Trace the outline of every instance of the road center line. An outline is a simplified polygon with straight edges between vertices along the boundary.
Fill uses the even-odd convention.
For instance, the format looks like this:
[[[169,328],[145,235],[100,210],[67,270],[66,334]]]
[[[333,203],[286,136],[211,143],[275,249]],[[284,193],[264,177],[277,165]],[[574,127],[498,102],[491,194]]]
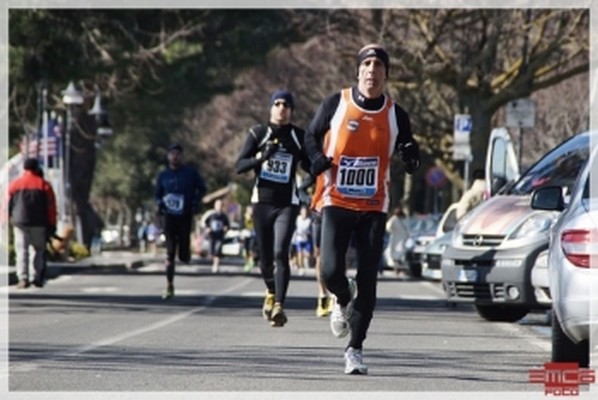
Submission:
[[[62,355],[69,357],[77,356],[87,352],[92,351],[98,348],[111,345],[129,339],[133,337],[142,335],[147,333],[164,327],[184,319],[194,314],[206,310],[218,297],[236,291],[254,281],[251,279],[245,279],[245,280],[214,295],[207,297],[206,302],[201,306],[193,308],[185,312],[180,313],[168,318],[135,330],[130,331],[94,342],[88,345],[80,347],[73,351]]]

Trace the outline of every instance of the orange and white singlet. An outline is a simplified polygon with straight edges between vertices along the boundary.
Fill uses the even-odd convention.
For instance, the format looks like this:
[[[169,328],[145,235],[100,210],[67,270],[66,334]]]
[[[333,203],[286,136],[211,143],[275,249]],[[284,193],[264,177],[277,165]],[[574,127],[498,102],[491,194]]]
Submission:
[[[389,204],[390,162],[398,134],[397,118],[394,108],[394,103],[387,95],[382,107],[378,110],[370,111],[360,107],[353,101],[350,88],[342,90],[339,103],[330,122],[330,128],[325,137],[323,149],[324,156],[333,157],[333,166],[317,177],[312,203],[312,207],[318,211],[327,206],[336,206],[357,211],[376,211],[387,212]]]

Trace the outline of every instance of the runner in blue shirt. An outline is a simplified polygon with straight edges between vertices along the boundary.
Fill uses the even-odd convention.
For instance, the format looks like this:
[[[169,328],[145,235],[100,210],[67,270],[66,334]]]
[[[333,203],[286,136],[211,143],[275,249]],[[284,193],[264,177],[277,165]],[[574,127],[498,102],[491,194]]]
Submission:
[[[167,299],[174,295],[174,287],[173,283],[175,270],[175,256],[178,249],[178,257],[181,262],[187,263],[191,260],[190,243],[190,236],[194,214],[200,213],[201,201],[206,192],[206,187],[203,179],[197,170],[190,165],[183,164],[183,149],[181,145],[175,144],[170,146],[167,154],[168,162],[168,167],[158,175],[156,187],[155,199],[158,209],[158,214],[163,217],[163,231],[165,235],[167,253],[166,268],[167,288],[163,298]]]

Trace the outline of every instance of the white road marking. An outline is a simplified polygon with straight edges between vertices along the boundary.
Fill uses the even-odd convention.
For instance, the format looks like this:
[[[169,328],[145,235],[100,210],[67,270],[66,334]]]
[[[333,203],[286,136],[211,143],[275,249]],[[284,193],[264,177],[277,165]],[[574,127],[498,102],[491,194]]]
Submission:
[[[170,317],[146,326],[102,339],[85,346],[81,346],[71,351],[65,352],[59,352],[43,357],[44,360],[59,359],[65,357],[75,357],[87,352],[93,351],[99,348],[112,345],[116,343],[136,337],[167,326],[182,320],[194,314],[205,310],[219,297],[236,291],[254,281],[251,279],[246,279],[235,285],[207,297],[205,303],[201,306],[193,308],[187,311],[176,314]],[[41,364],[25,362],[10,367],[10,372],[28,372],[40,368]]]
[[[446,299],[444,297],[440,297],[436,295],[398,295],[397,298],[401,300],[422,300],[441,301]]]
[[[212,296],[208,296],[204,305],[197,307],[149,325],[135,330],[126,332],[94,342],[89,345],[80,347],[74,351],[64,354],[67,356],[76,356],[96,349],[100,347],[108,346],[129,339],[133,337],[142,335],[180,321],[196,313],[203,311],[209,307],[217,297],[233,292],[254,281],[247,279],[238,284],[228,288]]]
[[[541,339],[531,334],[524,329],[519,325],[515,323],[496,323],[496,327],[515,337],[519,340],[524,340],[530,344],[540,348],[547,352],[551,352],[551,343]]]
[[[49,282],[53,281],[56,282],[60,282],[73,280],[73,275],[60,275],[50,281]]]
[[[181,295],[188,296],[200,296],[204,294],[206,292],[201,290],[195,289],[182,289],[176,288],[176,290],[175,292],[177,296]]]
[[[496,323],[497,327],[511,335],[515,336],[519,339],[525,340],[532,345],[538,347],[547,352],[551,352],[551,343],[528,332],[516,323]],[[420,283],[440,294],[441,294],[442,298],[446,298],[446,294],[442,288],[430,282],[425,281]],[[543,331],[539,329],[536,331],[542,336],[546,335],[546,330]],[[550,337],[550,333],[546,336]]]
[[[262,297],[265,295],[265,291],[261,291],[257,292],[244,292],[239,294],[240,296],[247,297]]]
[[[111,293],[116,292],[120,289],[116,287],[85,287],[87,288],[82,288],[81,291],[85,293]]]

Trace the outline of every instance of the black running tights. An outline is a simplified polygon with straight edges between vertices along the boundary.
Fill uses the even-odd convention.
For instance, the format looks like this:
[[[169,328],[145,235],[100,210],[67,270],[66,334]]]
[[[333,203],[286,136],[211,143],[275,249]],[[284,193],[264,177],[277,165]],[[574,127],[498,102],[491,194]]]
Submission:
[[[175,257],[178,249],[179,260],[183,263],[189,263],[191,257],[190,248],[190,236],[192,225],[192,216],[169,216],[169,215],[164,218],[164,232],[166,240],[166,250],[167,254],[166,273],[168,283],[172,283],[174,278],[175,270]]]
[[[285,300],[290,278],[289,253],[290,244],[295,227],[296,220],[300,207],[295,205],[280,207],[264,203],[255,203],[253,211],[253,217],[259,256],[259,260],[262,276],[266,285],[268,292],[275,293],[276,302],[283,304]]]
[[[347,347],[361,349],[372,318],[376,300],[376,293],[378,266],[382,255],[385,230],[386,213],[380,212],[355,211],[331,206],[323,207],[322,216],[321,249],[321,269],[322,277],[329,291],[335,295],[341,305],[346,305],[350,300],[350,294],[346,274],[345,258],[352,236],[354,236],[357,256],[357,269],[356,280],[358,293],[350,320],[351,330],[351,338]]]

